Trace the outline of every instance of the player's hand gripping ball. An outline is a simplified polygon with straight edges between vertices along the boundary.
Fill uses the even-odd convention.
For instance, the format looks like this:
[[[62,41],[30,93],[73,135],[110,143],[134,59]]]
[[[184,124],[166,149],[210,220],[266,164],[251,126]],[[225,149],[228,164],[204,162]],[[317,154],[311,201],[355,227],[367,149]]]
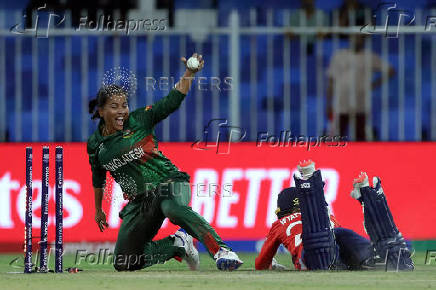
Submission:
[[[204,60],[202,59],[202,55],[198,55],[197,53],[194,53],[187,61],[185,57],[180,58],[185,65],[187,69],[193,73],[195,73],[201,70],[204,66]]]
[[[200,63],[197,58],[193,57],[190,57],[187,62],[187,67],[192,70],[198,69],[200,65]]]

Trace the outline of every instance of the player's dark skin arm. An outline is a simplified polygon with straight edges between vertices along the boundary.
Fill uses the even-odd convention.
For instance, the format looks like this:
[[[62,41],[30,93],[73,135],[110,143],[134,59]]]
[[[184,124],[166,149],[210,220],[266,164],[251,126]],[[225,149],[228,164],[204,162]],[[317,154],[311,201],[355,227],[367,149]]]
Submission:
[[[184,75],[182,77],[179,82],[175,85],[175,89],[185,95],[187,94],[190,88],[194,78],[195,73],[202,69],[204,65],[204,60],[202,59],[202,55],[197,55],[199,54],[195,53],[194,52],[193,57],[195,57],[199,60],[200,64],[199,68],[194,70],[193,70],[186,68]],[[185,65],[186,66],[187,61],[185,57],[182,57],[181,60]]]
[[[154,126],[166,118],[172,113],[177,110],[180,106],[186,95],[187,95],[194,80],[195,73],[202,69],[204,65],[204,61],[201,55],[194,53],[192,57],[198,60],[199,65],[195,68],[190,68],[187,66],[187,62],[186,58],[182,57],[181,60],[186,67],[185,71],[179,82],[175,85],[175,89],[171,91],[168,95],[162,98],[157,102],[153,104],[153,109],[151,112],[151,121],[150,125]]]
[[[97,223],[101,232],[103,232],[104,229],[108,227],[108,225],[106,221],[106,215],[102,209],[103,189],[104,188],[97,188],[93,187],[94,191],[95,201],[95,220]]]
[[[187,68],[184,74],[180,80],[175,86],[175,89],[182,93],[186,95],[188,92],[191,86],[192,82],[194,78],[195,73],[194,73],[189,70]]]

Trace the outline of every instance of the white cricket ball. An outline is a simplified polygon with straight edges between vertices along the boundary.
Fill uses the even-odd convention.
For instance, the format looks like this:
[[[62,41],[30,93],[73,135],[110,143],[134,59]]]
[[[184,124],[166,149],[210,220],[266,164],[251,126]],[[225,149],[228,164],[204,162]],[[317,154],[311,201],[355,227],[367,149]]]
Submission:
[[[200,63],[197,58],[193,57],[190,57],[187,61],[187,66],[189,69],[194,70],[199,68]]]

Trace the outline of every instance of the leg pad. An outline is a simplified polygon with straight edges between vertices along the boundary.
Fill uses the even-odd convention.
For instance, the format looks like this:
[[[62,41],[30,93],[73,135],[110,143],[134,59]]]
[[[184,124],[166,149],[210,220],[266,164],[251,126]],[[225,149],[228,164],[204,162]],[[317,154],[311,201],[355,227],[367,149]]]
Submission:
[[[336,252],[336,248],[334,234],[330,226],[330,221],[328,213],[327,204],[324,196],[323,185],[320,170],[314,172],[312,176],[306,180],[302,180],[294,177],[296,186],[298,190],[298,197],[301,211],[303,231],[302,236],[304,247],[304,258],[307,268],[311,270],[329,270],[335,262]]]

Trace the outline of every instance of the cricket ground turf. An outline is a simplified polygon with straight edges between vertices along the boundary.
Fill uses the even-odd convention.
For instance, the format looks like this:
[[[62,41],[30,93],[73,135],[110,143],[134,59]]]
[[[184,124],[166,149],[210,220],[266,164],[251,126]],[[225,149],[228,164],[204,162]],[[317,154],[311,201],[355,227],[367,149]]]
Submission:
[[[0,255],[0,289],[32,289],[36,290],[67,289],[93,290],[110,289],[210,289],[287,289],[294,288],[317,289],[388,289],[419,289],[436,287],[436,261],[432,260],[429,266],[425,262],[426,256],[425,252],[417,252],[414,256],[416,268],[413,272],[356,271],[335,271],[321,272],[295,271],[291,270],[282,272],[268,271],[254,271],[254,261],[257,254],[238,254],[245,264],[238,270],[233,272],[221,272],[216,269],[214,261],[207,254],[201,254],[201,261],[200,270],[195,272],[190,271],[185,263],[179,263],[174,260],[139,271],[131,272],[116,272],[110,264],[102,265],[92,265],[88,263],[75,264],[75,255],[65,255],[64,260],[64,267],[78,267],[83,272],[56,274],[52,273],[42,274],[22,274],[23,268],[23,261],[22,254],[10,255]],[[286,254],[281,254],[276,256],[279,263],[290,266],[290,256]]]

